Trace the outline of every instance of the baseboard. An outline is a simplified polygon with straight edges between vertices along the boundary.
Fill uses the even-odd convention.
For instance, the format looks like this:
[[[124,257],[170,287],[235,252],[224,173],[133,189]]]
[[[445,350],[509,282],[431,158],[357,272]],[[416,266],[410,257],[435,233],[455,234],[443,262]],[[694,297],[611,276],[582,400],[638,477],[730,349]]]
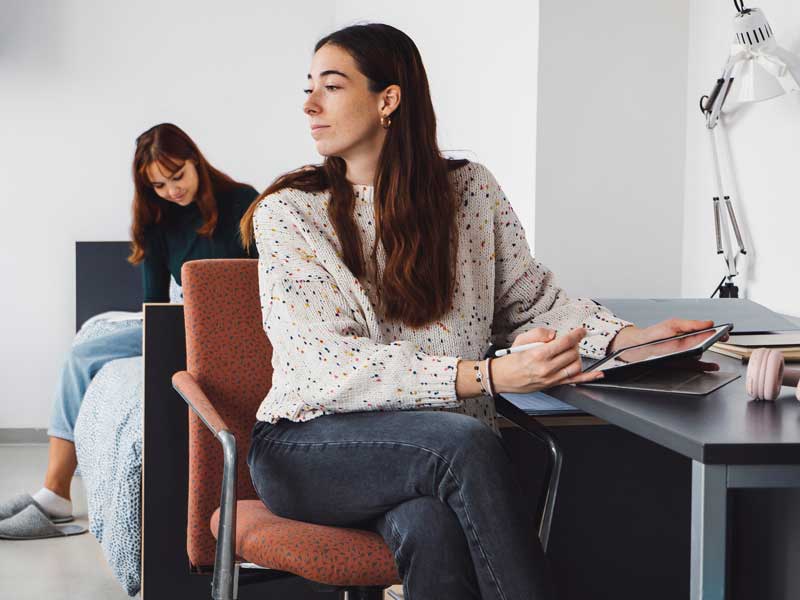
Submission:
[[[43,444],[48,442],[47,429],[31,428],[0,428],[0,445],[11,444]]]

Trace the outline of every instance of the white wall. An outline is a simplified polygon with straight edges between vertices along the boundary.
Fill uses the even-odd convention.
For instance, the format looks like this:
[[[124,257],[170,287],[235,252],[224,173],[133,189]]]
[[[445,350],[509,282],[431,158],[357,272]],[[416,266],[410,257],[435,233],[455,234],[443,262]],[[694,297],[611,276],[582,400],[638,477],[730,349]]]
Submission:
[[[688,0],[617,0],[612,2],[540,0],[540,31],[535,250],[538,258],[555,272],[557,282],[572,295],[594,297],[673,297],[680,296],[682,213],[686,115],[686,79],[688,24]]]
[[[0,428],[46,426],[58,373],[74,332],[74,241],[79,240],[127,240],[132,192],[130,169],[136,135],[157,122],[172,121],[187,130],[213,164],[260,189],[281,172],[318,158],[301,110],[303,86],[314,42],[333,26],[333,7],[323,0],[302,4],[240,0],[223,4],[212,0],[128,3],[96,0],[3,1],[0,22],[0,280],[4,288],[0,300]]]
[[[735,169],[735,178],[726,173],[740,226],[744,229],[748,256],[739,263],[741,275],[735,279],[741,294],[784,314],[800,315],[800,281],[797,277],[800,233],[800,194],[797,173],[800,162],[800,93],[796,93],[749,105],[747,109],[723,119],[729,144],[725,144],[725,136],[720,137]],[[726,271],[723,259],[716,255],[711,197],[716,195],[713,182],[713,169],[707,132],[698,105],[698,97],[709,92],[720,73],[728,54],[735,11],[731,3],[692,0],[690,15],[689,66],[686,106],[689,113],[687,124],[682,293],[687,296],[709,296]],[[763,10],[775,34],[778,44],[800,55],[800,4],[795,0],[761,0],[751,4]]]
[[[156,122],[173,121],[187,130],[214,165],[261,189],[277,174],[318,158],[301,111],[302,92],[314,42],[335,27],[361,18],[387,22],[406,30],[419,45],[431,80],[443,149],[471,151],[465,155],[489,165],[508,193],[529,233],[533,231],[537,21],[536,1],[516,9],[516,3],[405,3],[340,1],[297,4],[238,0],[222,5],[212,0],[126,3],[95,0],[4,1],[0,23],[0,209],[0,275],[5,291],[0,297],[0,428],[46,427],[58,373],[74,332],[74,241],[127,239],[132,188],[129,171],[136,135]]]
[[[385,22],[402,30],[412,38],[419,49],[427,72],[436,114],[440,149],[482,163],[492,171],[514,207],[533,247],[538,33],[538,0],[527,2],[500,0],[488,3],[483,0],[440,1],[414,0],[399,2],[388,0],[336,0],[336,28],[360,22]]]

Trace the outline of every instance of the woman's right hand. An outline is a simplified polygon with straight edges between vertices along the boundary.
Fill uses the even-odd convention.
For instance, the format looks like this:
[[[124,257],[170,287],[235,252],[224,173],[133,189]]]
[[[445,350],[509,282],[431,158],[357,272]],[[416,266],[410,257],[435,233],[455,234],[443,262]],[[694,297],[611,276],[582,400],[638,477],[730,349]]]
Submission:
[[[586,332],[583,328],[574,329],[565,335],[554,339],[555,331],[545,328],[536,328],[518,335],[511,347],[534,342],[547,342],[541,346],[493,359],[492,364],[493,385],[498,393],[528,393],[566,384],[591,382],[603,378],[602,371],[583,373],[578,347]]]

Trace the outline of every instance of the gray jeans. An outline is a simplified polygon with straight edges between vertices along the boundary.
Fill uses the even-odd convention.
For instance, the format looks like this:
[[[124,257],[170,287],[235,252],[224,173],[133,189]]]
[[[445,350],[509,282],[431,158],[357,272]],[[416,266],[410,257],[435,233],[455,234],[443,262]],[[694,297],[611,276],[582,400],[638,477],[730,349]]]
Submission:
[[[532,509],[525,501],[510,456],[501,439],[482,421],[464,414],[436,411],[400,411],[339,413],[297,423],[282,419],[277,424],[256,423],[248,461],[256,492],[269,509],[278,516],[325,525],[355,527],[379,532],[393,552],[407,600],[479,599],[490,600],[541,600],[553,598],[552,586],[536,531]]]

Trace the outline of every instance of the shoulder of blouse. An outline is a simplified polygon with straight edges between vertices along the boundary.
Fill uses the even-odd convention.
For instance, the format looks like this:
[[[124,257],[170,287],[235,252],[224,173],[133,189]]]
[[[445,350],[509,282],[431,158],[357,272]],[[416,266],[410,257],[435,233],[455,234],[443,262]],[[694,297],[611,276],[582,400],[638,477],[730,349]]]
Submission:
[[[450,179],[455,185],[459,185],[458,191],[462,193],[467,193],[471,191],[475,188],[497,183],[489,169],[481,163],[470,161],[460,167],[449,172]]]
[[[283,212],[288,211],[299,210],[298,202],[308,202],[312,199],[317,198],[326,198],[329,193],[325,191],[319,192],[309,192],[292,188],[284,188],[268,195],[261,199],[255,213],[256,216],[266,210]]]
[[[469,205],[478,209],[485,216],[495,212],[500,205],[500,198],[502,191],[498,183],[490,171],[482,163],[470,162],[463,166],[450,172],[451,181],[455,192],[464,206]],[[475,216],[471,210],[468,214]]]

